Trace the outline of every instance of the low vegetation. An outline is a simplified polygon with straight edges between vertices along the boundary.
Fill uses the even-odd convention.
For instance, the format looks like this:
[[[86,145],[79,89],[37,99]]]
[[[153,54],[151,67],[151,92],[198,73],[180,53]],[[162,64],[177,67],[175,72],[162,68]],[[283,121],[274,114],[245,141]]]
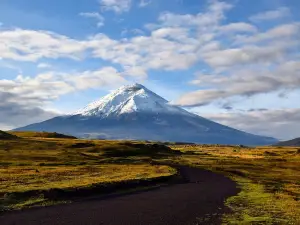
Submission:
[[[158,182],[166,182],[168,178],[176,174],[176,170],[168,166],[162,165],[150,165],[150,159],[166,156],[170,153],[170,149],[164,146],[152,144],[146,144],[116,141],[93,141],[70,139],[55,139],[36,138],[31,137],[14,140],[0,140],[0,210],[5,210],[28,207],[38,205],[45,205],[63,202],[69,199],[63,197],[75,197],[78,195],[99,194],[122,189],[138,188],[140,183],[146,185],[152,185]]]
[[[18,137],[12,134],[10,134],[6,132],[0,130],[0,140],[6,140],[17,139]]]
[[[191,145],[182,143],[178,144],[170,143],[169,147],[159,144],[147,142],[92,140],[87,140],[52,138],[30,135],[22,133],[20,139],[0,140],[0,202],[2,210],[21,208],[42,205],[55,204],[72,200],[69,196],[84,195],[88,192],[97,193],[106,193],[108,189],[117,191],[125,186],[136,189],[138,181],[147,181],[146,185],[152,184],[152,180],[171,177],[177,172],[170,167],[162,164],[174,163],[207,169],[224,174],[237,182],[240,189],[239,194],[226,200],[226,204],[231,211],[223,216],[223,224],[300,224],[300,147],[259,147],[207,145]],[[68,196],[68,198],[60,198],[60,196]]]
[[[28,138],[55,138],[72,139],[77,139],[76,137],[68,135],[58,133],[54,132],[42,132],[24,131],[12,131],[8,133],[19,137]]]
[[[177,162],[206,169],[225,174],[237,182],[241,190],[238,195],[227,199],[226,204],[232,211],[224,216],[224,224],[300,224],[300,159],[299,148],[295,147],[262,147],[252,148],[244,146],[193,145],[186,146],[173,146],[173,150],[177,150],[187,153],[179,157]]]

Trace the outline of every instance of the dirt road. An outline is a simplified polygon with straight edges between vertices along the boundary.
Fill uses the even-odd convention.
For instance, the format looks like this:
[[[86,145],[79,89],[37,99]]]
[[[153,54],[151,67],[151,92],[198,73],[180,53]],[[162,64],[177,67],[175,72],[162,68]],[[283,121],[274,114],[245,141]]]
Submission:
[[[38,224],[49,225],[68,225],[72,224],[85,225],[185,225],[208,224],[220,224],[220,218],[224,210],[224,200],[228,197],[237,194],[238,190],[235,183],[222,175],[199,169],[186,167],[181,167],[180,170],[186,179],[186,183],[171,185],[152,190],[100,200],[96,199],[77,202],[71,204],[32,209],[16,212],[6,213],[0,216],[0,225],[34,225]]]

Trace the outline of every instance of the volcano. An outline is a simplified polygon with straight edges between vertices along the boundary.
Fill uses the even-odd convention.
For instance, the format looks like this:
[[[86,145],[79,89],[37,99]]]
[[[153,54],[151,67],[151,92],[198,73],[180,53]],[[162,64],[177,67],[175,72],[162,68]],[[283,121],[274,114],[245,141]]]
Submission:
[[[37,131],[58,132],[85,138],[110,139],[147,140],[157,141],[180,142],[186,142],[210,144],[266,145],[276,143],[277,139],[255,135],[222,125],[192,113],[180,107],[172,105],[165,99],[156,94],[140,84],[133,84],[124,86],[103,97],[98,100],[75,112],[70,114],[53,118],[40,123],[37,123],[15,129],[25,131]]]

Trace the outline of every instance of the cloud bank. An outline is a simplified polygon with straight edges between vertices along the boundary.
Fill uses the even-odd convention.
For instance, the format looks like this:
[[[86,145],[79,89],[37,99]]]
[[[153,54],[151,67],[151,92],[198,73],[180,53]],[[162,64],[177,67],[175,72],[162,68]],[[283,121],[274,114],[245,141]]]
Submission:
[[[227,15],[234,6],[224,1],[211,0],[200,12],[193,14],[181,14],[170,12],[161,12],[155,22],[146,24],[141,28],[131,29],[132,37],[115,39],[103,33],[98,33],[82,38],[76,38],[44,30],[35,30],[16,28],[0,28],[0,59],[18,62],[32,62],[45,71],[33,77],[21,75],[12,80],[0,79],[0,90],[4,96],[14,96],[14,103],[22,109],[22,101],[26,101],[29,108],[33,110],[66,94],[92,88],[114,87],[127,83],[129,79],[144,80],[148,78],[149,71],[181,71],[183,75],[192,68],[197,66],[204,69],[196,72],[193,79],[186,82],[195,90],[186,93],[173,102],[178,105],[191,107],[206,105],[235,97],[247,97],[265,93],[271,93],[281,91],[292,91],[300,88],[300,22],[290,20],[290,9],[283,7],[251,16],[248,20],[231,22],[227,22]],[[100,60],[112,64],[97,70],[76,71],[69,73],[56,71],[43,62],[48,60],[67,59],[77,63],[92,59]],[[100,0],[100,9],[118,14],[129,12],[133,5],[133,0]],[[84,12],[79,15],[95,20],[98,27],[104,26],[104,19],[101,12]],[[12,98],[3,97],[2,106],[11,104]],[[266,29],[262,28],[261,22],[274,22]],[[151,1],[139,1],[139,6],[144,7]],[[283,23],[279,23],[282,18],[289,18]]]
[[[276,137],[282,140],[287,140],[299,137],[300,135],[299,127],[300,125],[300,111],[299,107],[294,109],[289,109],[267,110],[252,110],[248,112],[234,113],[229,113],[209,114],[201,115],[210,119],[229,126],[232,126],[241,130],[254,133],[254,134],[267,135],[272,137]]]

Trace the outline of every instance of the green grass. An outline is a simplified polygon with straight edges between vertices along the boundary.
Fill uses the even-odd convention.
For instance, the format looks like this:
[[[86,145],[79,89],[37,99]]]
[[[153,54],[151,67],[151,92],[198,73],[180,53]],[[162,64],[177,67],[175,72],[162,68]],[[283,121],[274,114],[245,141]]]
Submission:
[[[9,133],[9,134],[20,137],[25,138],[55,138],[72,139],[77,139],[76,137],[68,135],[58,133],[54,132],[42,132],[24,131],[12,131],[7,133]]]
[[[35,137],[24,138],[24,134],[22,134],[23,138],[15,140],[0,140],[0,207],[2,210],[13,209],[47,204],[54,201],[42,195],[52,190],[58,189],[63,190],[91,189],[109,185],[114,189],[114,185],[122,182],[128,185],[138,180],[154,180],[161,177],[169,177],[177,173],[177,171],[168,166],[160,165],[151,165],[149,162],[154,158],[172,154],[171,150],[163,146],[152,144],[143,144],[138,142],[106,141],[92,141],[72,139],[51,139]]]
[[[54,199],[48,198],[46,190],[60,189],[64,190],[94,188],[101,185],[138,180],[150,180],[157,177],[164,177],[174,175],[176,171],[167,166],[153,166],[151,162],[177,163],[211,170],[225,175],[236,181],[241,190],[238,195],[228,198],[225,203],[232,210],[223,216],[223,224],[300,224],[300,154],[299,147],[263,147],[251,148],[236,146],[204,145],[177,145],[173,143],[167,148],[160,144],[142,142],[126,141],[86,140],[36,137],[21,133],[22,138],[14,140],[0,140],[0,202],[2,209],[14,209],[67,202],[69,199]],[[31,191],[37,191],[30,195],[24,194]]]
[[[27,208],[36,207],[46,206],[60,204],[64,204],[72,202],[68,200],[50,200],[44,197],[44,195],[37,195],[35,196],[30,196],[19,198],[15,198],[9,197],[11,198],[6,198],[2,200],[2,204],[0,206],[0,210],[11,210],[11,209],[15,210]]]
[[[213,146],[200,145],[196,146],[173,146],[174,150],[179,150],[186,153],[176,160],[180,163],[200,167],[224,174],[232,179],[236,181],[241,190],[239,194],[226,200],[226,205],[231,209],[231,213],[224,215],[223,220],[223,224],[300,224],[300,156],[298,148],[294,147],[269,147],[243,148],[236,146]]]
[[[226,205],[232,210],[232,213],[224,216],[224,223],[229,224],[271,224],[300,224],[299,215],[299,210],[295,207],[299,207],[296,201],[293,200],[292,196],[279,192],[273,193],[266,191],[263,185],[251,182],[249,179],[244,179],[240,178],[236,180],[240,185],[242,191],[236,196],[231,197],[226,201]]]
[[[7,193],[21,192],[33,190],[46,190],[56,188],[60,188],[64,189],[69,188],[75,188],[86,187],[93,184],[104,183],[109,183],[139,179],[145,179],[171,175],[169,174],[173,171],[167,166],[153,166],[146,164],[100,164],[102,165],[84,166],[27,166],[11,166],[7,168],[0,168],[1,179],[0,188],[0,195],[3,195]]]

